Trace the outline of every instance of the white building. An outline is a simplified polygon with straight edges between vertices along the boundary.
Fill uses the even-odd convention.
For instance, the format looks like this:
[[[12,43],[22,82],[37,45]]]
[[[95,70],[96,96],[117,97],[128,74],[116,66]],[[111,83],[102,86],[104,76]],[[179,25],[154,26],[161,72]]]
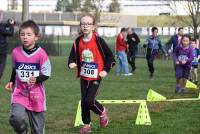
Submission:
[[[8,0],[0,0],[0,10],[5,11],[9,10],[8,9]]]
[[[176,14],[180,15],[184,15],[188,14],[184,11],[184,7],[185,2],[181,2],[181,5],[180,2],[181,1],[173,3],[166,0],[118,0],[120,7],[121,13],[126,13],[140,16],[145,15],[152,15],[167,14],[176,15]],[[110,10],[109,9],[109,4],[113,1],[111,0],[107,0],[103,3],[104,6],[103,10],[106,11]],[[176,10],[172,10],[172,7],[176,7]]]
[[[186,15],[186,13],[184,10],[184,4],[180,4],[180,2],[176,2],[176,4],[174,7],[176,7],[176,12],[175,12],[169,7],[172,7],[172,6],[169,2],[162,0],[118,0],[120,5],[121,13],[126,13],[134,15],[156,15],[163,14],[163,13],[175,15],[177,14],[182,15]],[[51,12],[55,11],[57,3],[58,0],[29,0],[29,11],[32,12]],[[16,11],[22,11],[22,1],[24,0],[0,0],[0,10],[2,10],[6,11],[12,8],[10,7],[14,4]],[[104,0],[102,4],[103,10],[103,11],[107,11],[109,10],[109,6],[112,1],[113,0]]]
[[[162,1],[150,0],[152,1],[142,0],[121,0],[120,2],[121,8],[121,12],[134,14],[141,15],[159,15],[161,13],[167,13],[172,14],[172,9],[171,11],[169,3],[167,3]]]
[[[28,0],[29,2],[29,11],[32,12],[51,12],[55,11],[57,3],[57,0]],[[0,10],[4,10],[4,11],[12,9],[11,7],[14,6],[14,10],[21,12],[22,10],[22,6],[23,0],[0,0]]]

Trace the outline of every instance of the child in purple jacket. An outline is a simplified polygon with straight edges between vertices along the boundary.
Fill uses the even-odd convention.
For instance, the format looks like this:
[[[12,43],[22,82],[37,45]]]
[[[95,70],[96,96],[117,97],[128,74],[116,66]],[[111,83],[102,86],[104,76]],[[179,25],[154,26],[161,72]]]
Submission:
[[[174,56],[175,56],[176,63],[175,68],[176,84],[175,93],[178,93],[180,89],[181,91],[181,92],[184,96],[185,92],[185,88],[186,82],[188,78],[190,73],[191,63],[193,59],[193,50],[191,46],[190,45],[190,37],[188,35],[184,35],[181,40],[181,45],[177,46],[175,50]]]

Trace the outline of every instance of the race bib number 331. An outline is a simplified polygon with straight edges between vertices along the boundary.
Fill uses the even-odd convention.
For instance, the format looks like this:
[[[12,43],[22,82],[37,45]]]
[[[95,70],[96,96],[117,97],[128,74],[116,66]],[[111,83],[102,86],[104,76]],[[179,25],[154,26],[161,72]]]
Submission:
[[[80,75],[85,77],[92,78],[97,78],[98,76],[98,65],[95,63],[93,63],[83,62],[81,68],[81,70]]]
[[[31,76],[35,77],[39,76],[39,64],[37,63],[21,63],[17,62],[16,65],[16,69],[17,75],[20,80],[20,81],[24,82],[28,82],[28,81]]]

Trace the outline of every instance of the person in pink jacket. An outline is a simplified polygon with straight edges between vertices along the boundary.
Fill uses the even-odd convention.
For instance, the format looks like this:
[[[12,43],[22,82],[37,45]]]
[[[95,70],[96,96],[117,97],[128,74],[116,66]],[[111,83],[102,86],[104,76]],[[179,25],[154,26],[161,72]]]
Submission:
[[[48,56],[44,50],[36,44],[39,36],[39,28],[35,22],[31,20],[28,20],[23,23],[20,28],[20,32],[19,32],[22,45],[19,46],[13,49],[11,56],[12,60],[12,66],[13,68],[11,78],[5,87],[5,89],[11,92],[11,113],[9,121],[14,130],[18,134],[27,134],[28,129],[25,121],[26,113],[28,116],[31,130],[31,134],[44,134],[45,121],[44,116],[44,112],[46,109],[46,99],[45,90],[43,82],[49,78],[51,74],[51,65]]]

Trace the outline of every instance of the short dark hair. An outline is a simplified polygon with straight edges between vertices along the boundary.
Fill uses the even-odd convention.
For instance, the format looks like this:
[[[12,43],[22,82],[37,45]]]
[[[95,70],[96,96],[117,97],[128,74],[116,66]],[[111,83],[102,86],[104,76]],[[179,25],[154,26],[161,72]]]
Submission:
[[[156,27],[152,27],[151,32],[155,32],[153,31],[158,30],[158,28]]]
[[[178,30],[178,31],[183,30],[183,27],[179,27]]]
[[[196,39],[195,38],[191,38],[191,40],[189,41],[196,42]]]
[[[39,35],[39,28],[37,24],[32,20],[28,20],[26,21],[21,24],[19,32],[21,32],[22,29],[28,28],[32,28],[35,35]]]
[[[126,28],[122,27],[124,28],[121,28],[120,32],[125,32],[126,30]]]

